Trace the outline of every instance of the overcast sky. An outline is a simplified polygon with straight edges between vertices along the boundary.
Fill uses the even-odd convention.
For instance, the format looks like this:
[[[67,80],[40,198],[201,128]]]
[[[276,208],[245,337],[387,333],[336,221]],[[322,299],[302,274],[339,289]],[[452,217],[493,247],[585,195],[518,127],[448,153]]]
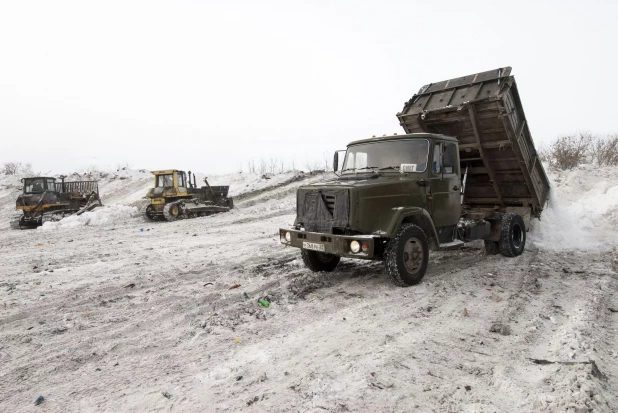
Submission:
[[[618,2],[614,1],[385,1],[142,1],[0,1],[0,163],[12,160],[32,163],[36,171],[58,173],[128,164],[135,168],[158,169],[174,168],[212,173],[234,172],[251,158],[280,158],[301,167],[343,148],[349,141],[402,131],[395,115],[423,84],[512,65],[533,137],[538,145],[565,133],[581,130],[603,133],[618,132],[616,65]]]

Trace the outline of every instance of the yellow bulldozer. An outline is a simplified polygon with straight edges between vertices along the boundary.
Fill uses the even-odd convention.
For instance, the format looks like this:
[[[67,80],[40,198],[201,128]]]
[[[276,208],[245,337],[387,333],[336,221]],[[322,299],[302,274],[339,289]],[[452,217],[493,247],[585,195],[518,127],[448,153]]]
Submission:
[[[233,199],[228,196],[229,186],[211,186],[204,177],[205,186],[198,188],[196,182],[196,176],[188,170],[188,174],[181,170],[171,169],[152,171],[154,178],[154,187],[149,190],[145,197],[151,201],[146,210],[146,216],[152,220],[161,220],[174,221],[178,219],[199,217],[227,211],[233,209]]]

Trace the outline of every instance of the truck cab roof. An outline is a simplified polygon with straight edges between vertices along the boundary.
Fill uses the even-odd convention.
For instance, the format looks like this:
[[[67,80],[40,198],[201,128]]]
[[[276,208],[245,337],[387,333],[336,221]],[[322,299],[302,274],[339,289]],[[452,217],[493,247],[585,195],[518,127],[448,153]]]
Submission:
[[[348,144],[348,146],[359,144],[372,143],[388,141],[394,140],[411,139],[433,138],[447,141],[458,142],[456,138],[449,136],[440,134],[430,133],[411,133],[409,134],[395,135],[379,137],[371,138],[354,141]]]

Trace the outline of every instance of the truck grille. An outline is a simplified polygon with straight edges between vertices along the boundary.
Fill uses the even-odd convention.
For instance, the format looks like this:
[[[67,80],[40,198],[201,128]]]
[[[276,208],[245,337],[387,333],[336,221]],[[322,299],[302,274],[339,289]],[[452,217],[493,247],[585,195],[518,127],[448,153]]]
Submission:
[[[348,189],[336,188],[326,188],[322,189],[306,188],[299,188],[297,195],[297,218],[294,225],[303,226],[308,232],[333,233],[333,228],[344,228],[348,226],[349,212],[349,194]]]
[[[324,201],[325,205],[332,216],[334,214],[335,204],[335,195],[323,194],[322,194]]]

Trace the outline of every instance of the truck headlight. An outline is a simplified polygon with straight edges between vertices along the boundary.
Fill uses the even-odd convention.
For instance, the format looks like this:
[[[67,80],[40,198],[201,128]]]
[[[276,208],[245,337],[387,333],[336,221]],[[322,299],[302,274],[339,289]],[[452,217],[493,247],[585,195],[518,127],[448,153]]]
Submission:
[[[355,240],[351,242],[350,243],[350,248],[353,253],[357,253],[361,250],[361,246],[359,242]]]
[[[291,242],[291,234],[290,232],[286,232],[285,234],[285,238],[287,242]]]

